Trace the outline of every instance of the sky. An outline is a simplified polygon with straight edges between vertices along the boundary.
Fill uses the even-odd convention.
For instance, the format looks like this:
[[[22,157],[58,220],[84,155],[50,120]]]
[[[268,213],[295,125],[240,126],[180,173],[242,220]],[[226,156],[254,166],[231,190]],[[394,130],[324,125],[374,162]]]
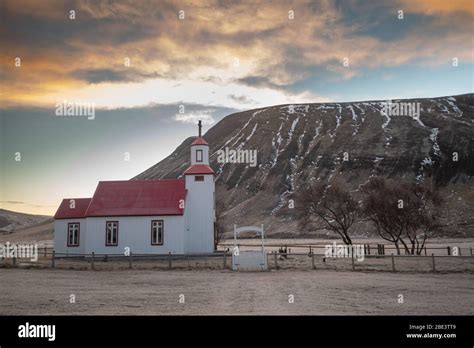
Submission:
[[[474,0],[427,0],[238,1],[210,0],[188,1],[117,1],[1,0],[0,5],[0,208],[29,213],[53,215],[62,198],[91,197],[99,180],[128,180],[166,157],[185,139],[196,134],[196,121],[202,119],[205,131],[224,117],[235,112],[276,104],[357,101],[362,100],[431,97],[471,93],[474,89]],[[72,115],[60,115],[64,105],[77,106]],[[95,107],[90,115],[81,106]]]

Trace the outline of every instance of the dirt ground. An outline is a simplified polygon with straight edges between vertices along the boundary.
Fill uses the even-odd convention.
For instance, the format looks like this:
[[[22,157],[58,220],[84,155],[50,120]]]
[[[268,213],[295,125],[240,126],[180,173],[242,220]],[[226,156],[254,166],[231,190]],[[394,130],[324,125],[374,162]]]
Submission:
[[[350,258],[323,259],[323,249],[314,250],[314,270],[308,247],[298,245],[315,242],[311,240],[268,240],[267,252],[279,249],[274,245],[288,245],[291,251],[287,258],[277,258],[277,271],[273,254],[268,257],[269,272],[238,273],[230,271],[231,257],[226,258],[227,269],[223,270],[223,256],[174,260],[170,271],[168,260],[133,259],[133,269],[129,270],[129,260],[96,258],[93,271],[90,260],[64,258],[55,260],[55,269],[51,268],[51,255],[44,256],[41,251],[37,263],[18,258],[15,266],[12,259],[0,260],[0,315],[56,314],[75,315],[105,315],[109,314],[152,315],[232,314],[255,315],[261,314],[278,315],[457,315],[474,314],[474,257],[470,256],[474,244],[472,239],[440,239],[431,241],[428,255],[419,257],[396,256],[394,273],[390,254],[385,257],[367,256],[362,262],[355,261],[355,272]],[[462,247],[462,257],[447,256],[446,245]],[[243,240],[251,245],[241,249],[257,249],[259,240]],[[433,272],[431,253],[435,253],[436,273]],[[333,240],[318,240],[318,245],[332,244]],[[359,242],[374,244],[379,241],[363,239]],[[75,295],[75,303],[70,303],[70,295]],[[294,295],[294,303],[289,303],[289,295]],[[184,295],[184,303],[179,302],[180,294]],[[398,303],[399,295],[403,295],[403,303]]]
[[[474,273],[406,273],[334,271],[330,270],[281,270],[277,271],[238,273],[227,270],[129,270],[85,271],[45,269],[2,268],[0,272],[0,315],[33,315],[52,314],[75,315],[100,315],[115,314],[144,315],[214,314],[229,315],[235,314],[302,315],[437,315],[474,314]],[[71,294],[75,296],[75,303],[70,303]],[[179,303],[180,295],[184,295],[184,303]],[[294,295],[294,303],[289,303],[290,295]],[[403,295],[403,303],[398,303],[399,295]]]

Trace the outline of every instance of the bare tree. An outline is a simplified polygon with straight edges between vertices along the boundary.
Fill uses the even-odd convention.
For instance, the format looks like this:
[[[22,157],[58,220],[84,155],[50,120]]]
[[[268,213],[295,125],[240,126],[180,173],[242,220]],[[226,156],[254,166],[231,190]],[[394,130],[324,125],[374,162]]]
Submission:
[[[335,182],[331,185],[327,185],[321,182],[315,184],[311,184],[309,188],[305,190],[298,196],[300,217],[300,225],[304,228],[312,227],[319,222],[327,229],[334,232],[342,238],[343,242],[347,245],[351,245],[350,230],[359,215],[359,208],[358,204],[349,191],[344,189],[340,183]]]
[[[363,213],[374,225],[379,236],[385,240],[393,242],[399,255],[401,246],[405,252],[409,254],[419,254],[423,251],[427,239],[435,230],[441,226],[438,222],[442,200],[438,192],[428,184],[419,184],[403,182],[393,182],[380,177],[370,178],[368,183],[362,186],[362,192],[366,195],[363,206]]]
[[[385,179],[380,177],[373,177],[366,184],[362,186],[362,191],[366,196],[363,206],[363,212],[367,219],[374,224],[377,233],[381,238],[394,244],[399,255],[400,253],[400,241],[403,230],[403,225],[397,209],[397,202],[399,195],[390,187]]]
[[[430,184],[417,185],[413,184],[409,185],[405,183],[404,188],[408,193],[407,196],[408,202],[406,212],[406,224],[404,236],[409,240],[409,254],[421,254],[424,248],[427,238],[431,236],[433,232],[442,226],[440,222],[441,212],[440,208],[443,203],[441,196]]]

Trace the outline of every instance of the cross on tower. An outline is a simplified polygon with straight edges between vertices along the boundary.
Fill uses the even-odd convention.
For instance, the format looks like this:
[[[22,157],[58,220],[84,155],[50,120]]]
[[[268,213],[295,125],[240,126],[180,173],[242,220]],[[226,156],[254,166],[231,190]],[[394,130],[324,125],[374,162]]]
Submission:
[[[199,133],[199,137],[201,137],[201,131],[202,125],[201,120],[199,120],[198,125]]]

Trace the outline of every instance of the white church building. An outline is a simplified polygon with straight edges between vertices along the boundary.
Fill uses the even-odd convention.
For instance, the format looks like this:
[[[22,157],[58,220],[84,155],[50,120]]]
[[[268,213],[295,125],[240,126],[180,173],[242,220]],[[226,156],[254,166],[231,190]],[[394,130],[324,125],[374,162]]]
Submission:
[[[57,255],[66,254],[124,254],[127,247],[134,254],[185,254],[208,253],[215,251],[215,194],[214,173],[209,164],[209,145],[201,135],[201,122],[199,122],[199,135],[191,145],[191,164],[180,179],[109,181],[100,181],[92,198],[71,198],[63,199],[54,217],[54,248]]]

